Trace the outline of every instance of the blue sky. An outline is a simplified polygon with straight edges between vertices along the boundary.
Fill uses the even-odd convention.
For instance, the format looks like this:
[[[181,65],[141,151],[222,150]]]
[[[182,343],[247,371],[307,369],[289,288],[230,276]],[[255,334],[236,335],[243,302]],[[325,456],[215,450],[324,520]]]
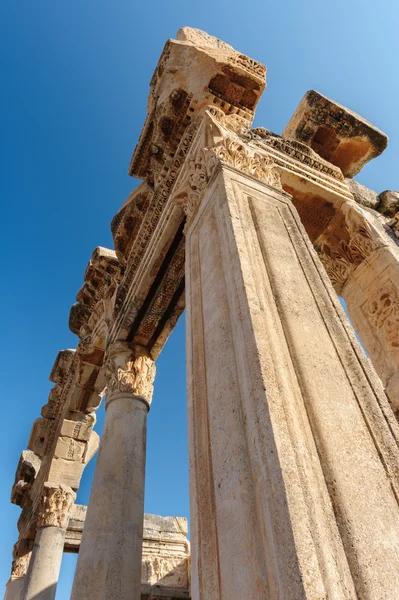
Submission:
[[[363,115],[391,136],[387,152],[367,166],[356,179],[377,191],[399,188],[398,160],[399,152],[399,104],[398,51],[399,5],[396,0],[279,1],[259,0],[248,2],[203,0],[196,3],[180,1],[76,0],[16,0],[0,2],[1,148],[0,179],[3,273],[0,300],[3,325],[1,352],[3,403],[3,429],[1,437],[0,508],[0,581],[5,584],[9,576],[12,546],[17,538],[16,522],[21,510],[8,502],[19,454],[26,446],[33,420],[39,416],[51,386],[47,378],[58,350],[76,346],[76,339],[68,329],[68,315],[92,250],[98,245],[113,247],[109,225],[112,217],[138,182],[127,175],[127,167],[144,119],[150,78],[165,41],[186,24],[206,30],[268,66],[268,87],[259,106],[255,123],[280,134],[306,90],[314,88]],[[156,390],[149,419],[146,497],[146,511],[161,514],[188,515],[187,436],[185,401],[185,326],[182,318],[159,360]],[[74,557],[64,558],[57,600],[68,600],[73,575]],[[94,462],[86,470],[78,500],[87,504]],[[97,430],[101,429],[104,413],[100,409]]]

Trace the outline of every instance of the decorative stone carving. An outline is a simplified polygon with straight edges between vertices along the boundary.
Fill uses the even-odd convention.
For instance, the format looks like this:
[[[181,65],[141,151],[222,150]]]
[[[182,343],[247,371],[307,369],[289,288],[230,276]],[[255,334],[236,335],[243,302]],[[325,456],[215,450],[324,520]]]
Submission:
[[[43,489],[41,500],[38,513],[38,527],[57,527],[62,529],[66,528],[70,514],[76,495],[70,487],[63,485],[53,487],[50,485],[46,484]]]
[[[388,217],[394,217],[399,210],[399,192],[397,191],[387,190],[380,193],[378,197],[378,204],[376,208],[380,213]]]
[[[173,193],[176,199],[183,198],[183,207],[189,224],[198,207],[203,192],[219,163],[236,169],[280,190],[281,188],[281,180],[279,171],[270,155],[255,150],[242,141],[234,131],[242,131],[241,127],[237,128],[237,121],[230,119],[219,109],[210,106],[201,122],[201,130],[187,159],[183,175],[177,182]],[[234,129],[229,129],[231,124]]]
[[[146,212],[154,195],[153,191],[149,185],[144,182],[137,187],[111,221],[111,227],[115,248],[115,252],[122,264],[126,264],[132,247],[136,239]]]
[[[87,326],[94,308],[100,300],[111,298],[123,274],[123,269],[114,251],[101,247],[97,247],[94,251],[84,274],[84,284],[76,296],[77,304],[73,305],[70,313],[69,326],[72,332],[84,339],[91,331],[82,327]]]
[[[387,244],[378,236],[374,233],[367,221],[360,212],[349,205],[343,208],[344,225],[339,221],[342,233],[345,227],[349,233],[341,237],[334,230],[338,225],[333,224],[315,241],[314,245],[336,291],[339,294],[353,271],[374,251],[383,247]]]
[[[382,288],[378,289],[378,293],[369,299],[364,308],[365,312],[375,329],[379,331],[389,345],[395,348],[399,348],[399,297],[397,288],[391,280],[388,280]]]
[[[12,563],[11,576],[13,578],[17,578],[24,577],[26,574],[28,569],[31,553],[29,553],[22,556],[15,556]]]
[[[107,403],[115,393],[127,393],[138,396],[143,399],[149,404],[151,403],[153,391],[153,384],[155,377],[155,365],[153,360],[146,354],[145,350],[136,346],[133,350],[129,348],[127,343],[118,341],[113,343],[108,351],[105,363],[105,374],[107,385]]]

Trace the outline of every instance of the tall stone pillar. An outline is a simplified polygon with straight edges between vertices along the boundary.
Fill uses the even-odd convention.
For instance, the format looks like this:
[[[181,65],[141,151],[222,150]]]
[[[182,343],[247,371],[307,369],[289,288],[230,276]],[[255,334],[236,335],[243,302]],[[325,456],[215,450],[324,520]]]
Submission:
[[[8,581],[6,586],[6,590],[4,600],[20,600],[23,587],[31,555],[31,552],[29,552],[22,557],[15,556],[12,565],[11,575]]]
[[[192,600],[241,600],[249,596],[257,599],[312,600],[331,599],[342,600],[399,598],[399,429],[378,378],[360,348],[322,266],[304,230],[289,195],[279,189],[278,172],[268,154],[226,133],[208,116],[202,126],[185,165],[177,198],[183,198],[188,220],[186,231],[186,278],[192,573]]]
[[[141,564],[144,510],[144,489],[146,446],[146,429],[147,415],[151,401],[155,374],[155,364],[139,346],[132,349],[125,342],[116,342],[108,349],[105,367],[107,384],[106,405],[106,416],[82,539],[71,598],[75,600],[139,600],[141,592]]]
[[[71,488],[61,485],[52,487],[51,484],[45,484],[38,517],[38,527],[28,569],[22,591],[21,600],[53,600],[55,596],[62,559],[67,525],[71,509],[76,495]]]

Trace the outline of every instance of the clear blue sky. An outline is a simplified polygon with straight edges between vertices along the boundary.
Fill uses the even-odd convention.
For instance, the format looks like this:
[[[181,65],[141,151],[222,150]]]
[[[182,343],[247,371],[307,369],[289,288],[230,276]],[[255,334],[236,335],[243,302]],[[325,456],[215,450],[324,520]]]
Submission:
[[[388,133],[391,141],[384,155],[367,166],[357,179],[380,193],[383,189],[399,189],[399,100],[398,53],[399,7],[397,0],[269,1],[204,0],[195,3],[178,0],[129,0],[5,0],[0,3],[0,37],[1,201],[2,291],[0,297],[3,326],[1,351],[3,412],[1,443],[0,504],[1,525],[0,584],[5,584],[9,576],[12,547],[17,538],[16,522],[21,510],[8,502],[19,454],[26,446],[33,420],[39,416],[51,386],[47,378],[58,349],[76,347],[76,339],[68,330],[68,315],[92,250],[99,245],[113,247],[109,224],[112,217],[138,182],[127,175],[127,167],[144,119],[150,78],[165,41],[185,25],[201,28],[268,66],[268,86],[257,112],[256,123],[280,134],[306,90],[314,88],[356,111]],[[187,449],[184,324],[181,320],[160,358],[154,400],[149,418],[146,499],[146,511],[166,515],[188,515]],[[74,557],[65,557],[56,600],[68,600],[73,575]],[[87,468],[78,499],[87,504],[93,465]],[[104,411],[100,411],[97,430],[101,429]]]

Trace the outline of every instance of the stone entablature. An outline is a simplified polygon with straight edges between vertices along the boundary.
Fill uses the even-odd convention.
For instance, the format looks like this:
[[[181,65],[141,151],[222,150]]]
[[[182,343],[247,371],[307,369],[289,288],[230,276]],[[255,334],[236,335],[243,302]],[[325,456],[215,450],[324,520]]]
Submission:
[[[142,570],[142,582],[152,585],[162,585],[187,590],[189,585],[189,571],[190,545],[187,538],[188,530],[187,519],[182,517],[163,517],[156,515],[144,514]],[[78,553],[86,515],[87,507],[75,504],[72,509],[66,534],[64,552]]]

